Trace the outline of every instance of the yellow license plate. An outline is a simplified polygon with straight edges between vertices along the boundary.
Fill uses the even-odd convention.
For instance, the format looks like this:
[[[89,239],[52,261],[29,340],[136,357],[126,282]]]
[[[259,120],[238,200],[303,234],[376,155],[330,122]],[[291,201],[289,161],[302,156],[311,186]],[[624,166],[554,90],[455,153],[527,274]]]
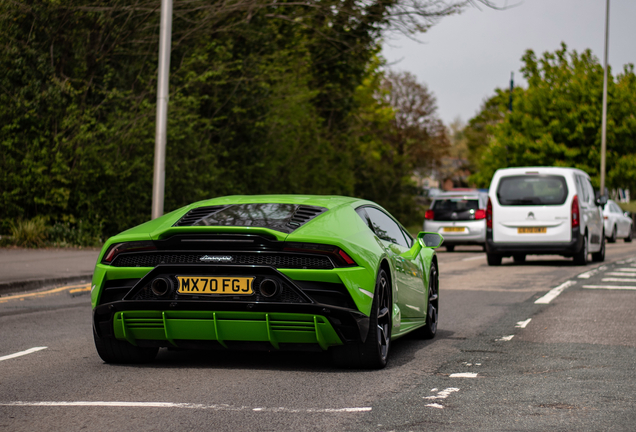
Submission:
[[[253,294],[253,286],[254,277],[231,277],[227,276],[217,277],[189,276],[177,276],[178,284],[178,293],[181,294],[207,295],[214,294],[239,295],[249,295]]]
[[[446,232],[463,232],[465,231],[465,227],[444,227],[443,231]]]
[[[547,227],[519,227],[518,230],[518,234],[540,234],[547,233]]]

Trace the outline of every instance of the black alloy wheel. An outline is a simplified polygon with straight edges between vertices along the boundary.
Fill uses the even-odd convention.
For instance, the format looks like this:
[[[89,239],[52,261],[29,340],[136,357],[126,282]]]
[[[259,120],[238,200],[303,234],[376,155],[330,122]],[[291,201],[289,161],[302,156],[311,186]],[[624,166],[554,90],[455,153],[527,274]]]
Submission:
[[[385,271],[381,269],[376,280],[375,293],[369,319],[369,330],[365,341],[355,344],[331,347],[332,361],[338,366],[355,367],[370,369],[380,369],[386,366],[390,349],[392,324],[391,312],[392,302],[391,296],[392,292],[389,279]]]
[[[584,266],[588,264],[588,238],[587,233],[586,233],[583,238],[583,243],[581,248],[578,252],[574,254],[574,263],[577,265],[582,265]]]
[[[415,335],[423,339],[431,339],[435,337],[438,325],[439,303],[439,280],[437,268],[434,263],[431,268],[429,279],[428,299],[428,303],[426,321],[426,325],[416,330]]]
[[[603,262],[605,259],[605,252],[606,248],[605,233],[603,232],[601,236],[601,247],[599,251],[600,252],[592,253],[592,260],[595,262]]]
[[[606,240],[610,243],[612,243],[616,242],[617,238],[617,229],[616,225],[614,225],[611,236]]]

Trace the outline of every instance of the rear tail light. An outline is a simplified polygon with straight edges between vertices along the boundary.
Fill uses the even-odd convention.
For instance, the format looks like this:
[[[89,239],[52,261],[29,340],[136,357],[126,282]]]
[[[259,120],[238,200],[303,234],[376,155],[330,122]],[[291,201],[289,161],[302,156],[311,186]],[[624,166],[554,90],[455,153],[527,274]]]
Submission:
[[[578,197],[576,194],[573,198],[572,202],[571,211],[571,222],[572,228],[576,228],[579,227],[580,223],[580,213],[579,206]]]
[[[156,250],[157,248],[152,241],[137,241],[135,242],[119,243],[111,246],[103,257],[102,262],[108,264],[112,263],[113,261],[119,254],[127,252],[136,252],[141,251]]]
[[[608,219],[608,216],[606,216],[602,217],[606,220]]]
[[[320,244],[296,243],[288,242],[283,250],[285,251],[289,251],[305,253],[326,255],[332,258],[333,261],[340,267],[344,267],[357,266],[356,262],[344,251],[336,246]]]
[[[476,220],[486,219],[486,210],[484,209],[479,209],[477,210],[476,210],[474,215]]]
[[[433,220],[434,218],[434,211],[432,210],[426,210],[425,215],[425,219],[429,220]]]
[[[487,228],[492,228],[493,226],[493,214],[492,203],[490,197],[488,199],[486,211],[486,222]]]

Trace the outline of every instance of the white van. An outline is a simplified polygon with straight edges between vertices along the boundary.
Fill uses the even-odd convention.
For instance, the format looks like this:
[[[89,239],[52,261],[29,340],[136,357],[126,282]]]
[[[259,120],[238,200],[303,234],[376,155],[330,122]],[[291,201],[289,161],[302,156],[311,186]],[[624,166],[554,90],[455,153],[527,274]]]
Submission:
[[[503,257],[512,256],[515,262],[524,262],[527,254],[555,254],[573,258],[576,264],[587,265],[589,252],[594,261],[603,261],[605,254],[605,237],[602,211],[607,199],[606,195],[597,197],[591,184],[589,175],[579,169],[552,167],[523,167],[500,169],[495,172],[489,190],[486,214],[486,246],[488,265],[500,265]]]

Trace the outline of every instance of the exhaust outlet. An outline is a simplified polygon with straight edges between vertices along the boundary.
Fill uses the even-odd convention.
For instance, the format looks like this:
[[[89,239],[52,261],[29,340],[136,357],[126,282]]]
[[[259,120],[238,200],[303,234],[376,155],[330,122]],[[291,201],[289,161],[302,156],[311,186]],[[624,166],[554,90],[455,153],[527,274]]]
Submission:
[[[265,279],[260,283],[259,288],[261,294],[265,297],[269,298],[274,296],[278,293],[279,289],[279,284],[275,280],[269,279]]]
[[[161,297],[165,295],[170,291],[172,291],[173,285],[172,281],[166,278],[161,278],[161,277],[153,280],[151,284],[151,291],[157,296]]]

